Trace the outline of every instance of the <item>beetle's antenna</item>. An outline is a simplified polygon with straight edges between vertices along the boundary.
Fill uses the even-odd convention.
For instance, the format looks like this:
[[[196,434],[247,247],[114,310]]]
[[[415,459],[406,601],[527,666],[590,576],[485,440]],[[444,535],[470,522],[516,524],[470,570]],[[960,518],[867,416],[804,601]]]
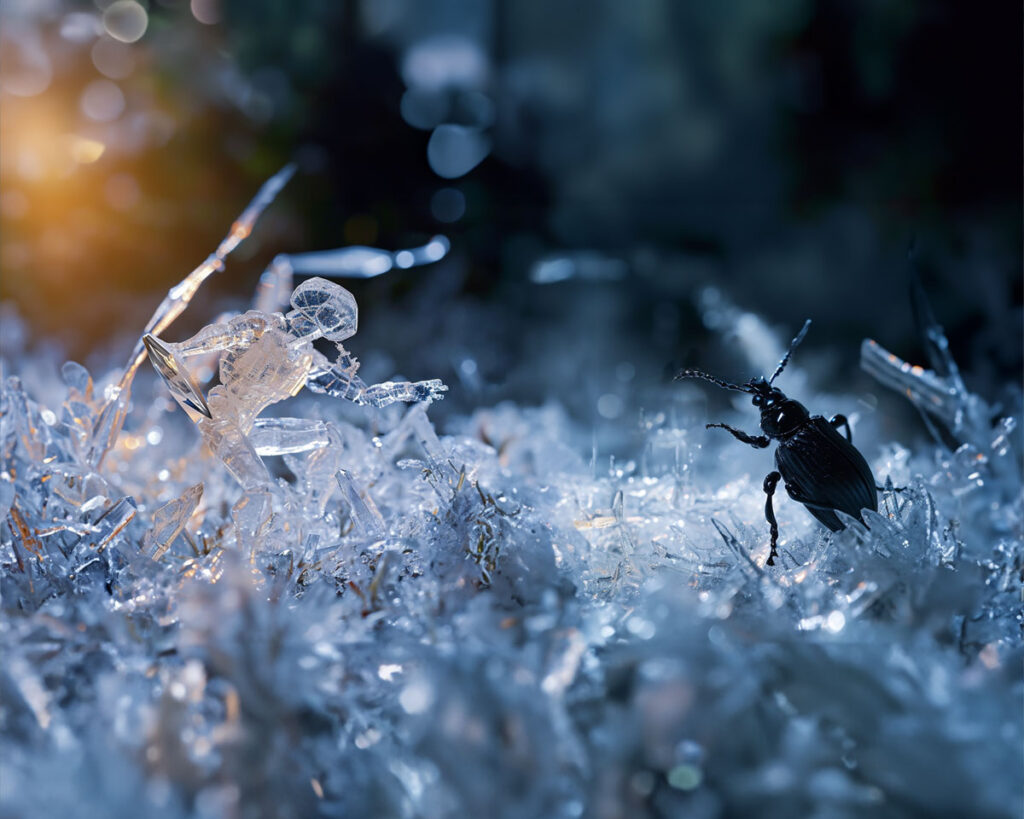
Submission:
[[[792,341],[786,353],[780,362],[772,376],[768,381],[769,386],[773,383],[776,377],[779,376],[786,366],[791,356],[796,348],[802,341],[807,333],[811,323],[811,319],[807,319],[799,333]]]
[[[721,387],[726,389],[750,393],[752,390],[745,386],[736,385],[718,378],[699,370],[693,369],[684,369],[675,376],[674,380],[680,380],[686,378],[699,378],[713,383]]]

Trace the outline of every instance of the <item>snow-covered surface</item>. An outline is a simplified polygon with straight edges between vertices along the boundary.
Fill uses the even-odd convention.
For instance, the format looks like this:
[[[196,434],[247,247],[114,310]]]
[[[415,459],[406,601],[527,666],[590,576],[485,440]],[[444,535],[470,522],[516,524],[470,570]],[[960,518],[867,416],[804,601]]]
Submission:
[[[425,404],[357,409],[311,394],[288,403],[289,414],[319,422],[328,443],[268,459],[274,483],[245,493],[146,366],[140,372],[123,432],[96,467],[91,436],[122,372],[115,370],[94,383],[85,369],[23,345],[13,316],[5,318],[0,545],[0,783],[3,817],[316,816],[430,817],[1019,816],[1023,742],[1021,718],[1021,460],[1011,420],[964,425],[958,449],[885,443],[851,396],[817,396],[797,356],[780,382],[811,407],[846,413],[879,481],[905,489],[880,493],[879,511],[833,535],[779,493],[780,562],[770,569],[761,482],[772,460],[669,404],[715,388],[701,383],[662,388],[667,408],[618,422],[632,431],[631,457],[614,461],[590,449],[591,430],[553,403],[538,408],[505,403],[451,419],[440,436]],[[772,366],[782,342],[747,314],[751,362]],[[724,420],[754,432],[755,413],[744,398]],[[963,393],[951,397],[977,409],[981,400]]]

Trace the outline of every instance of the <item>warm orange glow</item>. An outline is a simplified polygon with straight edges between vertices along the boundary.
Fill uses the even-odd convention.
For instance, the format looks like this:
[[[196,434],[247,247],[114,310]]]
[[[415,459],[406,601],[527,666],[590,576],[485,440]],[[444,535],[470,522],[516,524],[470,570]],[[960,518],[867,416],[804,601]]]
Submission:
[[[67,175],[74,170],[75,162],[68,136],[71,123],[58,106],[45,95],[28,100],[9,98],[4,102],[4,116],[0,118],[0,167],[4,174],[30,184],[42,182]]]

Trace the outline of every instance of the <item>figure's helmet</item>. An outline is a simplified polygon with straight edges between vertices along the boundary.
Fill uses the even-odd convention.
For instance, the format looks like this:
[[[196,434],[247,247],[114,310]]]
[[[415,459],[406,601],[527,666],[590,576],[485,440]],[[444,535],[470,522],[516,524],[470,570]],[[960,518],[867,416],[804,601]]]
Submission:
[[[354,335],[358,327],[358,311],[354,296],[341,286],[320,277],[314,277],[300,284],[293,292],[290,300],[293,309],[287,316],[292,332],[300,336],[316,334],[335,342],[340,342]]]

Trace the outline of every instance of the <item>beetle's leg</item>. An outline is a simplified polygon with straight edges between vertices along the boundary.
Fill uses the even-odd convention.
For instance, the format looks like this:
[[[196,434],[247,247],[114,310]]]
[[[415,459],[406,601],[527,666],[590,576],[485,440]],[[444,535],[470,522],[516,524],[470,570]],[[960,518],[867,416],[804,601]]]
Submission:
[[[773,496],[777,485],[782,475],[777,471],[773,471],[766,476],[763,485],[763,489],[766,494],[765,514],[770,526],[771,544],[771,549],[770,554],[767,560],[767,565],[774,566],[774,559],[777,555],[778,526],[773,507]]]
[[[770,441],[768,437],[763,435],[759,436],[751,436],[744,432],[726,424],[718,423],[706,424],[706,428],[709,429],[714,427],[726,429],[735,437],[742,442],[758,448],[765,448],[770,445]]]
[[[885,492],[889,491],[897,493],[901,493],[907,490],[908,487],[896,487],[894,486],[888,487],[877,484],[875,486],[877,492]]]
[[[840,427],[845,427],[845,435],[849,443],[852,443],[852,432],[848,420],[845,415],[837,414],[831,418],[829,422],[832,427],[836,429]]]

